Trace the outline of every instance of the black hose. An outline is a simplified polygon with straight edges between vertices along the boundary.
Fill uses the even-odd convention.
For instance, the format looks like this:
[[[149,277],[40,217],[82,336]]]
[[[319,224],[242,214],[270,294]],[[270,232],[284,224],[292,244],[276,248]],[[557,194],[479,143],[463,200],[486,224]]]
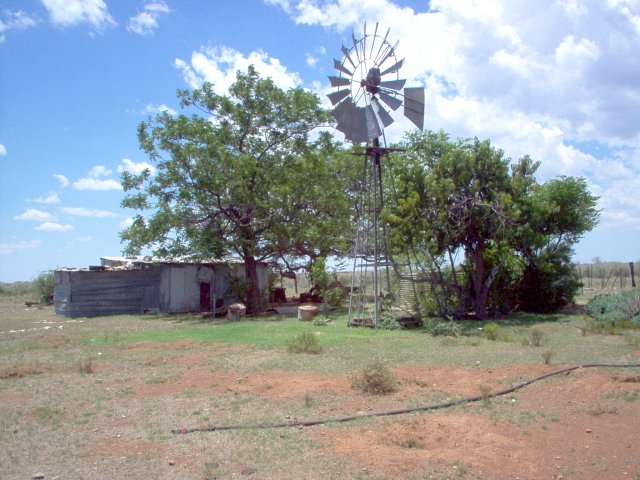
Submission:
[[[184,434],[198,432],[249,429],[269,429],[312,426],[333,423],[343,423],[365,418],[391,416],[424,411],[443,409],[467,403],[475,402],[505,395],[519,390],[533,383],[559,374],[568,373],[578,369],[599,367],[606,368],[633,368],[640,367],[640,364],[589,364],[569,367],[554,371],[515,385],[509,388],[488,394],[462,398],[435,404],[376,412],[333,418],[309,420],[296,420],[278,423],[260,423],[251,425],[239,424],[231,424],[223,425],[209,424],[202,426],[187,428],[171,429],[172,434]]]

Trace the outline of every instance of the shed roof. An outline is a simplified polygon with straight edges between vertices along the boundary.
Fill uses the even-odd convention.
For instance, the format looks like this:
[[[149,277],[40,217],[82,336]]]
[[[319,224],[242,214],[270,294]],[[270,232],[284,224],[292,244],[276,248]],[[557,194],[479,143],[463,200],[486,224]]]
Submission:
[[[198,261],[191,260],[183,258],[175,258],[169,259],[150,256],[102,256],[100,260],[137,264],[149,263],[160,264],[222,264],[226,263],[233,264],[241,264],[245,262],[240,257],[224,257],[221,259],[213,259]],[[261,264],[265,262],[257,262]]]

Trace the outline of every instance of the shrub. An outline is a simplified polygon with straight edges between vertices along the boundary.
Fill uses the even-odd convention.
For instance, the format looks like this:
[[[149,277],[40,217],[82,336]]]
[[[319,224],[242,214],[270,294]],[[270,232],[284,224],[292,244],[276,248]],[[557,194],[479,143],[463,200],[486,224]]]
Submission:
[[[290,353],[302,353],[317,354],[321,353],[323,349],[319,342],[318,338],[313,332],[304,332],[290,340],[287,345],[287,351]]]
[[[482,402],[485,407],[489,407],[491,403],[492,393],[491,387],[488,385],[484,384],[479,386],[479,390],[482,397]]]
[[[33,288],[39,297],[41,302],[49,305],[53,303],[53,298],[55,286],[55,277],[53,271],[43,271],[34,279],[33,284]]]
[[[326,326],[332,320],[328,317],[315,317],[312,323],[315,326]]]
[[[377,328],[387,330],[397,330],[402,328],[400,324],[397,322],[395,317],[392,312],[387,310],[383,310],[378,321]]]
[[[410,436],[399,440],[398,444],[401,448],[412,449],[424,449],[424,446],[420,439],[414,436]]]
[[[637,290],[633,289],[614,294],[607,294],[597,295],[588,302],[586,308],[588,313],[592,317],[600,324],[616,325],[631,321],[640,323],[640,294]]]
[[[545,338],[545,336],[542,330],[538,327],[533,327],[529,330],[529,334],[530,344],[536,347],[537,347],[541,346],[544,342]]]
[[[90,374],[94,372],[93,360],[92,358],[85,358],[77,361],[76,366],[77,372],[83,375],[88,374]]]
[[[520,306],[523,311],[543,313],[553,312],[571,303],[574,299],[581,285],[578,275],[571,261],[572,252],[570,244],[564,243],[554,248],[546,248],[525,266],[520,282],[519,293]]]
[[[625,320],[634,320],[640,324],[640,290],[634,289],[621,292],[620,295],[621,296],[620,307],[622,311],[625,316]]]
[[[340,307],[345,299],[346,295],[343,289],[339,287],[333,287],[335,288],[330,288],[324,291],[323,296],[327,304],[331,307]]]
[[[483,336],[489,340],[495,341],[499,339],[502,334],[502,327],[497,324],[492,322],[486,324],[483,328]]]
[[[446,336],[457,337],[462,334],[462,329],[460,325],[451,321],[447,322],[440,322],[435,324],[431,329],[431,334],[434,336]]]
[[[366,366],[363,370],[355,375],[352,380],[352,387],[359,390],[364,393],[374,395],[381,395],[390,393],[396,390],[397,382],[394,374],[389,369],[379,362],[375,362]]]

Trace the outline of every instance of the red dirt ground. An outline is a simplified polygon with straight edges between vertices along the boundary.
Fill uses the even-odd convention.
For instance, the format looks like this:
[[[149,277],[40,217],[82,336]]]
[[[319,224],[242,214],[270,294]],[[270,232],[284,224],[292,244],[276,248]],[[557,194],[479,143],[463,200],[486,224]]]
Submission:
[[[598,369],[581,369],[533,384],[514,394],[491,400],[491,405],[476,404],[427,414],[401,415],[374,422],[349,424],[340,428],[315,427],[306,429],[305,434],[319,443],[328,454],[345,456],[355,460],[363,470],[398,477],[436,465],[444,466],[462,478],[505,479],[640,479],[640,376],[629,371],[611,372]],[[405,366],[394,371],[399,381],[398,391],[390,395],[372,397],[353,391],[348,377],[274,370],[257,372],[211,372],[204,365],[209,352],[188,352],[170,360],[187,367],[179,378],[158,384],[131,383],[135,397],[172,395],[185,388],[218,393],[246,393],[276,400],[301,398],[312,393],[331,394],[341,399],[328,407],[316,409],[316,419],[397,408],[408,398],[445,398],[479,395],[481,385],[496,391],[562,367],[545,365],[509,365],[490,370],[415,366]],[[133,445],[99,443],[94,453],[113,454],[112,449],[158,453],[158,446],[146,441]],[[134,347],[154,349],[153,344]]]

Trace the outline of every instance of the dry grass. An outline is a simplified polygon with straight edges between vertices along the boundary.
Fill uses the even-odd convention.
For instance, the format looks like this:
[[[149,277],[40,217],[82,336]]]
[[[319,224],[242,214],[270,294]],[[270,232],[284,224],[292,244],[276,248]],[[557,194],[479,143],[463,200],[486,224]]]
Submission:
[[[249,321],[228,326],[201,323],[201,318],[120,317],[71,320],[53,315],[52,309],[22,309],[0,315],[0,331],[17,331],[0,335],[0,478],[27,479],[40,472],[47,478],[209,479],[258,478],[352,479],[443,478],[458,470],[451,466],[467,453],[441,465],[426,459],[414,472],[396,474],[374,468],[351,455],[335,453],[326,437],[343,438],[355,429],[376,430],[398,420],[365,420],[350,424],[298,429],[221,431],[181,436],[171,434],[171,429],[206,424],[251,424],[337,416],[411,406],[448,393],[435,389],[451,388],[426,376],[410,383],[393,377],[381,364],[366,375],[367,393],[387,393],[383,395],[362,395],[350,389],[349,372],[359,371],[364,359],[381,358],[395,370],[403,365],[438,365],[475,375],[486,375],[483,369],[498,365],[540,363],[540,350],[476,338],[470,346],[463,337],[453,345],[441,345],[441,340],[419,331],[382,332],[348,329],[334,322],[313,333],[326,348],[321,356],[287,354],[286,341],[310,326],[296,321]],[[558,352],[559,363],[588,351],[604,361],[629,356],[635,348],[621,336],[582,335],[569,325],[558,333],[545,325],[550,348]],[[635,408],[636,373],[620,374],[616,387],[633,391],[595,404],[588,418],[596,419],[618,408],[616,418],[623,418],[626,408]],[[427,453],[434,445],[420,434],[410,433],[399,437],[389,455]],[[253,338],[267,337],[272,343],[235,344],[226,337],[229,328],[253,330]],[[168,340],[160,335],[198,330],[208,332],[208,340],[178,337]],[[466,393],[471,395],[482,385],[495,388],[485,376]],[[512,408],[496,399],[490,411]],[[149,333],[149,339],[131,342],[131,335]],[[468,475],[451,478],[476,478],[472,469]]]

